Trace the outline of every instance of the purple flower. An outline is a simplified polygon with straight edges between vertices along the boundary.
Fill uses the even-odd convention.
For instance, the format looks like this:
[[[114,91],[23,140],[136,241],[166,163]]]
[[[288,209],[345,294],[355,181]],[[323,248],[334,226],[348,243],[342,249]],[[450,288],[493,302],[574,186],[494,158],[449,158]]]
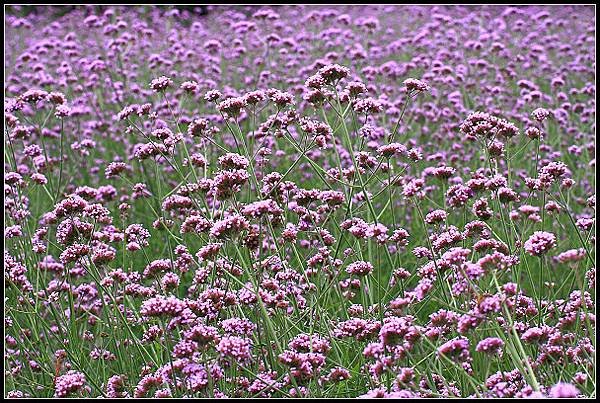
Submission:
[[[544,254],[549,250],[556,246],[556,236],[552,233],[541,231],[535,231],[524,244],[524,248],[526,252],[533,256],[540,256]]]
[[[424,92],[429,91],[429,86],[424,82],[420,80],[412,78],[407,78],[409,79],[405,79],[403,83],[407,91],[407,92],[411,93]]]
[[[567,383],[559,382],[551,388],[549,393],[550,397],[555,398],[573,398],[579,396],[580,392],[573,384]]]
[[[55,381],[55,390],[54,397],[63,398],[77,393],[86,389],[86,379],[84,374],[77,371],[71,370],[65,374],[57,377]]]
[[[483,352],[491,355],[495,354],[502,358],[502,347],[504,346],[504,342],[500,338],[494,337],[489,337],[479,342],[476,347],[476,352]]]
[[[446,356],[454,361],[461,362],[467,361],[470,359],[469,346],[469,340],[463,337],[461,337],[450,340],[442,345],[437,349],[438,355]]]
[[[373,265],[369,262],[361,261],[356,262],[352,263],[346,268],[346,272],[350,274],[360,276],[364,276],[370,273],[373,269]]]
[[[233,359],[237,361],[242,361],[242,362],[251,360],[252,356],[251,351],[251,342],[249,339],[236,336],[229,336],[227,337],[223,337],[219,343],[216,348],[219,353],[224,357],[228,357]]]
[[[170,78],[163,76],[161,76],[151,81],[150,86],[154,92],[162,92],[167,89],[167,88],[173,84],[173,82]]]

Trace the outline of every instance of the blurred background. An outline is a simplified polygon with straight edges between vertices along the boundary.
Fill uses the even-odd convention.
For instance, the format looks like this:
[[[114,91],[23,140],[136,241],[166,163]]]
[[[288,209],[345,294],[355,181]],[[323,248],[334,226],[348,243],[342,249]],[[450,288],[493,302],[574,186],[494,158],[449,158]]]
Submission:
[[[5,8],[5,13],[17,16],[24,17],[30,14],[45,13],[49,12],[57,17],[59,17],[75,9],[79,8],[88,9],[90,13],[99,13],[104,9],[116,6],[117,5],[63,5],[59,6],[37,5],[7,5]],[[153,7],[166,10],[175,9],[184,10],[197,15],[205,15],[216,8],[225,6],[213,5],[132,5],[134,7]],[[227,5],[226,7],[235,9],[251,11],[261,7],[260,5]],[[269,5],[272,7],[278,5]]]

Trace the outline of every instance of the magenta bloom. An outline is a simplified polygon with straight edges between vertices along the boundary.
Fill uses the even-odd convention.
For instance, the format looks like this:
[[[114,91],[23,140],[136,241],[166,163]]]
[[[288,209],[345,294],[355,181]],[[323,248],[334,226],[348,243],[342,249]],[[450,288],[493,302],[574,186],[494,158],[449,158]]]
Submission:
[[[161,76],[151,81],[150,86],[155,92],[159,92],[163,91],[169,87],[173,82],[170,78],[163,76]]]
[[[223,337],[216,348],[219,353],[224,357],[229,357],[235,360],[240,361],[247,361],[252,358],[251,349],[251,341],[246,338],[235,336]]]
[[[86,383],[86,379],[84,374],[77,371],[71,370],[64,375],[57,377],[55,383],[55,392],[54,397],[60,397],[58,398],[66,397],[80,391],[85,387]]]
[[[559,382],[551,388],[550,393],[550,397],[557,398],[573,398],[579,396],[580,392],[575,386],[570,383]]]
[[[373,265],[369,262],[362,261],[358,261],[351,264],[345,269],[347,273],[359,276],[364,276],[370,273],[373,269]]]
[[[429,90],[429,86],[424,82],[420,80],[412,78],[408,78],[403,82],[408,92],[424,92]]]
[[[439,347],[437,351],[439,356],[443,355],[457,362],[462,362],[470,360],[469,345],[469,340],[463,337],[459,337],[451,340],[445,343]]]
[[[540,256],[544,254],[549,250],[556,246],[556,236],[552,233],[541,231],[535,231],[530,237],[524,244],[524,248],[526,252],[533,256]]]
[[[497,354],[498,356],[502,356],[502,347],[504,346],[504,342],[500,338],[494,337],[490,337],[480,341],[476,347],[476,352],[483,352],[492,355]]]

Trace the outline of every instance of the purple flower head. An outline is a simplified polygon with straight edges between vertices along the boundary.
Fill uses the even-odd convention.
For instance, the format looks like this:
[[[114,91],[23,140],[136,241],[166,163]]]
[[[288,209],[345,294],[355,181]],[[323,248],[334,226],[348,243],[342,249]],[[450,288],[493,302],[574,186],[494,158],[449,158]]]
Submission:
[[[556,236],[552,233],[541,231],[535,231],[524,244],[524,248],[526,252],[533,256],[540,256],[544,254],[556,246]]]
[[[573,398],[579,396],[580,392],[573,384],[567,383],[559,382],[550,389],[550,397],[555,398]]]

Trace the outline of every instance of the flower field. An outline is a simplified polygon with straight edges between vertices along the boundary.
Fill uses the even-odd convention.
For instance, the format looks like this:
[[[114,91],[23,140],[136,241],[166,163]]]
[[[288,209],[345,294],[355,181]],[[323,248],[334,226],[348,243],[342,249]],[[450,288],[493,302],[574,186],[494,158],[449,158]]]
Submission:
[[[4,361],[5,397],[404,398],[456,398],[595,397],[595,141],[595,6],[492,6],[290,5],[286,6],[77,6],[13,6],[5,9],[4,196]]]

